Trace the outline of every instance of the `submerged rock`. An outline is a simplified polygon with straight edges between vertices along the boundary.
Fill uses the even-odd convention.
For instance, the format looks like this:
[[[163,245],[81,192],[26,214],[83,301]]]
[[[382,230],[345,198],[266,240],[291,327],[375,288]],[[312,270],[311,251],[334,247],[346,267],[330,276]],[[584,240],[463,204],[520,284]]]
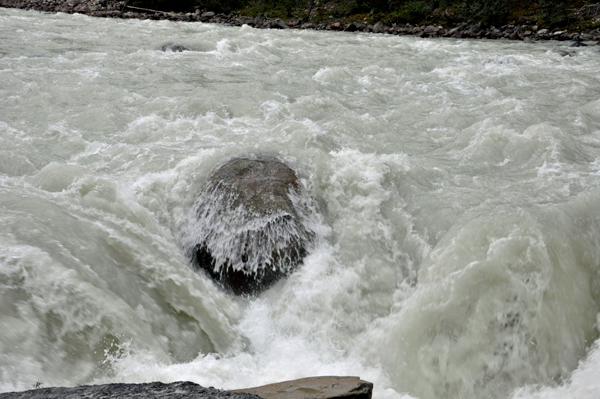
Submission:
[[[237,393],[248,393],[257,395],[264,399],[371,399],[372,396],[373,384],[362,380],[358,377],[348,377],[325,376],[321,377],[312,377],[289,381],[282,382],[258,387],[231,391]]]
[[[164,52],[170,51],[171,52],[178,52],[189,51],[189,49],[183,45],[178,43],[168,43],[164,45],[163,45],[161,49]]]
[[[577,36],[574,40],[574,41],[571,45],[571,47],[584,47],[588,46],[587,44],[581,41],[580,36]]]
[[[215,280],[238,295],[252,295],[264,290],[296,269],[313,245],[320,220],[315,202],[305,191],[293,170],[275,157],[263,156],[252,158],[233,158],[218,168],[208,182],[195,204],[193,214],[198,223],[187,233],[192,240],[189,254],[197,267],[204,270]]]

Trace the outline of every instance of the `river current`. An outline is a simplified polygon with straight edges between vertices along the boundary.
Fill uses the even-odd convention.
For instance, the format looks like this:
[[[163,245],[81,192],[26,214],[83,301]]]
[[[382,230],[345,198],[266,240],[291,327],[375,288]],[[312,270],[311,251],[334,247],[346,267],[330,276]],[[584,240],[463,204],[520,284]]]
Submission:
[[[232,389],[315,375],[357,375],[375,384],[374,398],[515,398],[599,398],[600,354],[598,324],[600,294],[600,54],[597,47],[570,48],[564,43],[426,39],[357,33],[260,30],[194,23],[107,19],[0,9],[0,392],[93,383],[191,380],[205,386]],[[321,209],[320,241],[297,272],[254,299],[237,298],[223,292],[204,275],[194,271],[184,255],[185,233],[195,221],[191,209],[212,170],[230,157],[242,154],[276,155],[293,167]],[[160,47],[169,42],[184,44],[191,51],[163,52]]]

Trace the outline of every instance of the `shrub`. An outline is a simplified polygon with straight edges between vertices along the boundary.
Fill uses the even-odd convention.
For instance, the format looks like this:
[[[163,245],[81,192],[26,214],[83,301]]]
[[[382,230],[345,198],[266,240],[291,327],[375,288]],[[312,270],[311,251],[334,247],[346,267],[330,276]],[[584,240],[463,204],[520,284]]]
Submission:
[[[549,28],[566,25],[569,20],[568,8],[569,4],[569,0],[539,0],[539,6],[540,10],[539,17],[540,24]]]
[[[416,23],[421,21],[425,19],[432,11],[431,5],[425,2],[421,1],[409,1],[404,4],[400,5],[397,9],[389,14],[389,18],[391,22],[400,23]]]
[[[197,4],[195,0],[131,0],[128,4],[140,7],[158,10],[163,11],[192,11],[195,4]]]
[[[233,11],[241,8],[245,5],[243,1],[239,0],[197,0],[196,3],[201,9],[206,9],[218,13],[223,13],[227,14]],[[179,0],[182,1],[195,1],[193,0]]]
[[[506,24],[510,13],[511,7],[510,0],[477,0],[475,1],[464,1],[460,4],[459,8],[462,14],[467,18],[482,22],[485,24],[499,26]]]

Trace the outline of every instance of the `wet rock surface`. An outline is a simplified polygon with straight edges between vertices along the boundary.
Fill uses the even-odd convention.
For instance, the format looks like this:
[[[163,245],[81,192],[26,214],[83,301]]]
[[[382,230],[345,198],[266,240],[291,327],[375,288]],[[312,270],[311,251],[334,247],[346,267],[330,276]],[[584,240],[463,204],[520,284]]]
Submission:
[[[125,398],[134,399],[248,399],[372,399],[373,384],[362,380],[358,377],[346,377],[328,376],[326,377],[312,377],[266,385],[258,387],[229,391],[219,390],[211,387],[206,388],[191,382],[176,382],[168,384],[159,382],[136,384],[111,384],[69,387],[42,388],[19,392],[0,393],[0,399],[121,399]]]
[[[362,380],[358,377],[348,377],[324,376],[322,377],[314,377],[282,382],[258,387],[231,391],[238,393],[250,393],[255,394],[265,399],[371,399],[372,396],[373,384]]]
[[[0,0],[0,7],[16,8],[49,12],[79,13],[97,17],[143,19],[214,23],[230,26],[239,26],[246,25],[259,29],[308,29],[353,32],[367,32],[397,35],[408,35],[426,38],[438,37],[460,39],[489,39],[530,41],[547,40],[585,42],[600,42],[600,29],[594,29],[583,32],[572,32],[556,29],[540,29],[536,26],[529,27],[506,25],[498,27],[464,22],[452,27],[446,27],[430,25],[426,26],[415,26],[408,24],[392,24],[382,21],[374,24],[360,23],[340,19],[319,23],[300,19],[286,20],[267,18],[261,15],[255,17],[230,14],[217,14],[209,10],[197,10],[193,13],[172,12],[129,6],[126,1],[86,0]]]
[[[62,387],[50,388],[41,388],[20,392],[0,393],[0,399],[116,399],[128,398],[133,399],[189,399],[262,399],[255,394],[241,393],[234,393],[213,388],[206,388],[191,382],[176,382],[169,384],[158,382],[140,384],[112,384],[83,386],[71,388]]]
[[[197,223],[187,234],[191,242],[189,254],[195,266],[205,271],[225,288],[238,295],[252,295],[261,292],[296,269],[313,245],[319,220],[316,203],[305,191],[293,170],[275,157],[263,156],[254,158],[234,158],[219,167],[210,178],[195,204],[192,217],[197,219]]]

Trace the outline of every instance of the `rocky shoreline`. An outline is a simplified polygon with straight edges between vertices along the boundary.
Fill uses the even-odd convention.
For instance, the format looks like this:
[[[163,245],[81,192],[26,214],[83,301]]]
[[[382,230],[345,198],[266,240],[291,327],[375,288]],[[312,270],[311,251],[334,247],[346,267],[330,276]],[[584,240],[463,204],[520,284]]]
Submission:
[[[260,15],[256,17],[247,16],[218,14],[208,11],[197,10],[193,13],[167,12],[130,6],[124,1],[110,2],[106,0],[0,0],[0,7],[25,9],[46,12],[80,13],[96,17],[131,19],[169,20],[174,21],[214,23],[229,26],[239,26],[246,25],[259,29],[308,29],[353,32],[365,32],[398,35],[410,35],[425,38],[443,37],[448,38],[457,38],[511,40],[532,41],[543,40],[574,41],[574,46],[586,45],[582,42],[600,42],[600,28],[583,32],[572,32],[556,29],[539,29],[535,26],[528,28],[511,25],[499,27],[486,27],[479,23],[464,22],[452,28],[440,26],[413,26],[409,24],[392,24],[382,21],[374,24],[350,22],[340,19],[327,22],[304,21],[300,19],[292,20],[270,19]]]

